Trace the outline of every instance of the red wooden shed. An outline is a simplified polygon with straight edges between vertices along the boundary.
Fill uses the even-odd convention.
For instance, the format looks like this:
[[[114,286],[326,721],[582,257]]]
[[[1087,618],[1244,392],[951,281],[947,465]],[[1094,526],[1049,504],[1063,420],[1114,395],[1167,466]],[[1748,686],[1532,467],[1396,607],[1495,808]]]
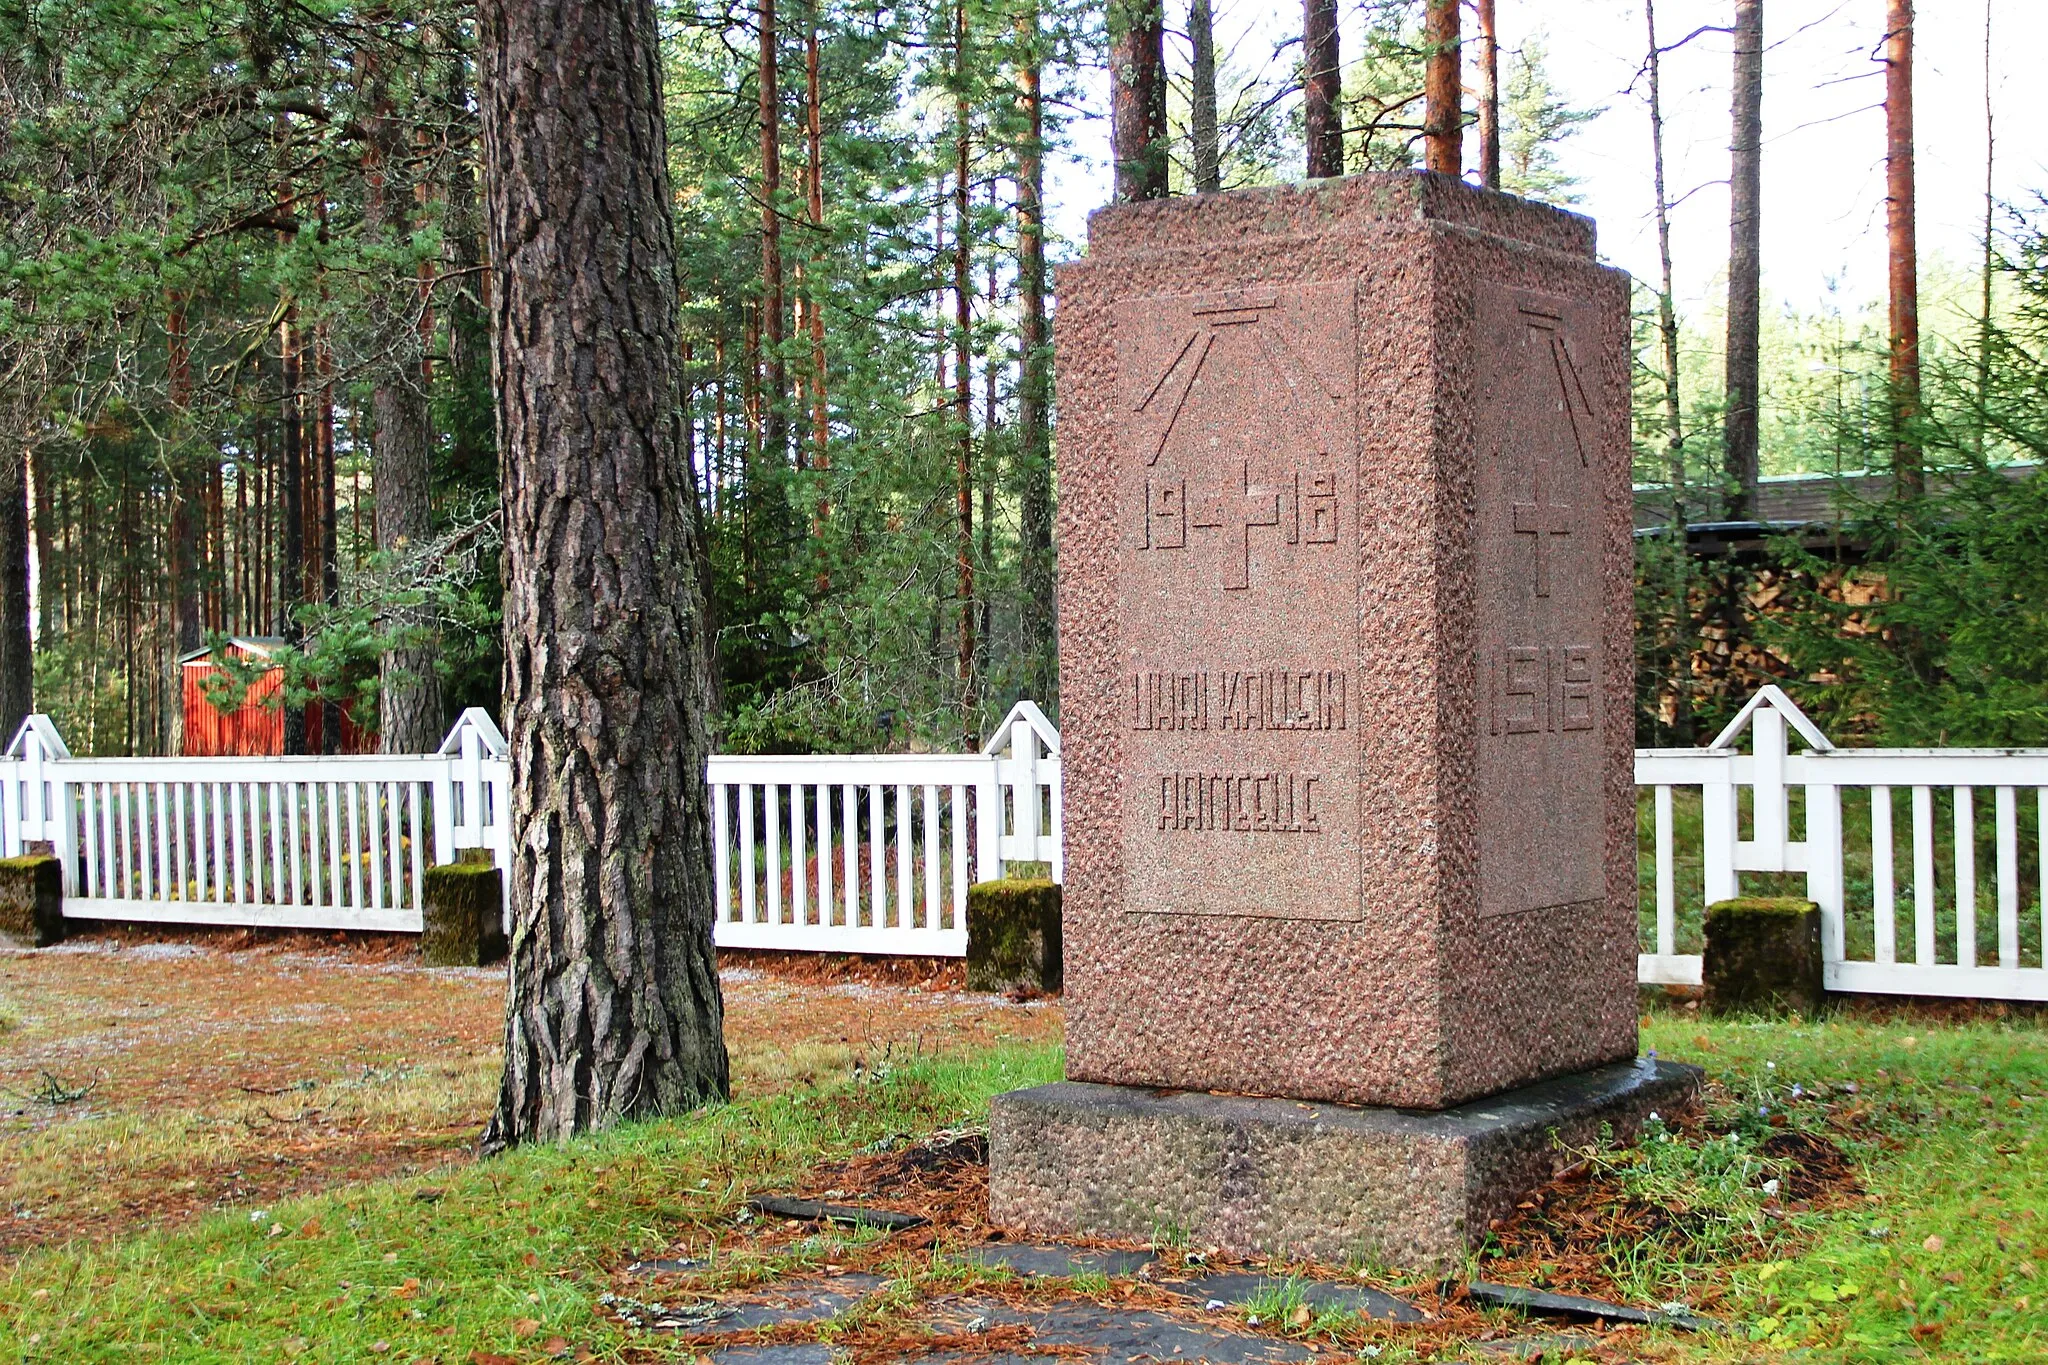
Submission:
[[[243,691],[238,703],[225,710],[217,708],[208,697],[209,680],[223,676],[209,648],[196,649],[180,656],[184,722],[183,753],[187,756],[265,756],[283,754],[284,711],[278,700],[285,679],[282,664],[270,662],[285,644],[277,637],[231,637],[226,648],[237,659],[249,665],[267,665]],[[361,731],[353,722],[345,704],[341,716],[340,753],[375,752],[375,735]],[[306,708],[306,748],[309,753],[322,752],[322,706]],[[234,685],[225,681],[212,684],[214,690]]]

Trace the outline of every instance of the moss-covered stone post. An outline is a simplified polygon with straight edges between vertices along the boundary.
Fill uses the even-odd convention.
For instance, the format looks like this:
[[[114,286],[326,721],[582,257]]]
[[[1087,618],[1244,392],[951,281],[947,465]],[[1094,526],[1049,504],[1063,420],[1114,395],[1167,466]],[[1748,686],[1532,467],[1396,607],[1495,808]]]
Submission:
[[[45,853],[31,853],[0,860],[0,942],[19,947],[43,947],[57,942],[64,937],[62,901],[62,866],[58,857]]]
[[[967,900],[967,985],[972,990],[996,991],[1057,992],[1062,984],[1061,887],[1050,880],[1014,878],[975,884],[969,888]]]
[[[422,955],[426,966],[484,966],[500,960],[506,955],[501,872],[493,865],[489,849],[463,850],[456,862],[432,867],[424,873]]]
[[[1719,901],[1707,907],[1703,969],[1706,1008],[1711,1011],[1784,1010],[1810,1014],[1820,1008],[1824,995],[1821,910],[1813,901],[1797,898],[1748,897]]]

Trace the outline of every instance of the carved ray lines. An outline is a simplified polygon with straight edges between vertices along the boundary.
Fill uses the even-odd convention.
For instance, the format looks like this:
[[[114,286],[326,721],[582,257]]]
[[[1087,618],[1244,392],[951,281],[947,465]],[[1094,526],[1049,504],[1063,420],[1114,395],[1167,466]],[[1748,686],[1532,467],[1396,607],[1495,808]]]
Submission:
[[[1243,327],[1281,380],[1291,409],[1302,425],[1302,434],[1313,443],[1322,440],[1325,425],[1341,413],[1343,398],[1318,378],[1281,330],[1263,325],[1277,305],[1276,295],[1230,296],[1197,302],[1191,309],[1197,322],[1183,337],[1171,361],[1137,403],[1132,416],[1147,467],[1156,465],[1224,327]]]
[[[1560,316],[1523,303],[1518,310],[1531,330],[1545,336],[1564,411],[1567,417],[1582,469],[1590,466],[1589,454],[1580,420],[1581,412],[1590,420],[1592,413],[1578,370],[1562,333]]]

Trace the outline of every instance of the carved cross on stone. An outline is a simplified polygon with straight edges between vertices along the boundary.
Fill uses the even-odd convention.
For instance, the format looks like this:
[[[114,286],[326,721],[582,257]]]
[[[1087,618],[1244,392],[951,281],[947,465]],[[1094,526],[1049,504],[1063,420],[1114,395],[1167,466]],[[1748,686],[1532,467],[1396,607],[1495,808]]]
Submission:
[[[1193,513],[1192,524],[1199,528],[1225,530],[1220,557],[1225,590],[1241,590],[1249,588],[1251,530],[1255,527],[1279,527],[1294,513],[1291,490],[1253,487],[1249,481],[1249,461],[1239,461],[1235,490],[1226,478],[1225,488],[1214,501],[1207,501]],[[1290,525],[1286,539],[1292,544],[1297,538],[1296,529]]]
[[[1546,483],[1551,461],[1539,458],[1534,466],[1532,502],[1512,504],[1513,532],[1533,536],[1535,595],[1542,598],[1550,595],[1549,537],[1568,536],[1572,533],[1570,504],[1546,502]]]

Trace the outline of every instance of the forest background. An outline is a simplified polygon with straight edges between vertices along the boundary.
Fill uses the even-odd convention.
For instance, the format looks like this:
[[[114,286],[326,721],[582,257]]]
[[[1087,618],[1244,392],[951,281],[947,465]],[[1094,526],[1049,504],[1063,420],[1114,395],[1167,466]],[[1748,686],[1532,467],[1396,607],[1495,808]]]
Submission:
[[[81,753],[177,752],[180,655],[210,649],[237,686],[230,636],[283,636],[288,667],[287,748],[337,743],[343,709],[393,752],[430,751],[462,705],[499,706],[498,524],[470,9],[452,0],[0,1],[0,566],[0,602],[0,711],[47,710]],[[1077,254],[1071,205],[1047,204],[1048,164],[1095,130],[1084,113],[1130,83],[1132,32],[1159,29],[1152,194],[1297,180],[1307,170],[1419,167],[1430,18],[1425,0],[1368,0],[1344,8],[1342,54],[1282,31],[1217,52],[1208,3],[946,0],[899,6],[758,0],[661,5],[684,338],[682,432],[698,481],[717,638],[719,746],[728,751],[946,749],[973,742],[1020,696],[1057,711],[1052,526],[1058,456],[1047,261]],[[2007,475],[2048,447],[2048,253],[2041,200],[1990,193],[1979,253],[1921,269],[1920,373],[1903,393],[1883,298],[1762,310],[1754,325],[1762,392],[1749,472],[1727,458],[1728,310],[1718,298],[1680,311],[1668,279],[1638,282],[1637,479],[1672,514],[1638,545],[1639,741],[1694,743],[1764,678],[1782,681],[1837,734],[1912,743],[2048,743],[2048,484]],[[1596,116],[1554,88],[1540,37],[1498,51],[1492,100],[1468,23],[1465,115],[1478,133],[1470,176],[1568,206],[1577,192],[1561,149]],[[1841,532],[1823,542],[1760,527],[1747,554],[1700,555],[1697,525],[1752,510],[1757,473],[1895,471],[1920,473],[1846,502]],[[1642,161],[1652,161],[1653,40],[1643,32],[1643,68],[1603,117],[1642,119]],[[1661,37],[1660,54],[1729,38],[1719,29]]]

